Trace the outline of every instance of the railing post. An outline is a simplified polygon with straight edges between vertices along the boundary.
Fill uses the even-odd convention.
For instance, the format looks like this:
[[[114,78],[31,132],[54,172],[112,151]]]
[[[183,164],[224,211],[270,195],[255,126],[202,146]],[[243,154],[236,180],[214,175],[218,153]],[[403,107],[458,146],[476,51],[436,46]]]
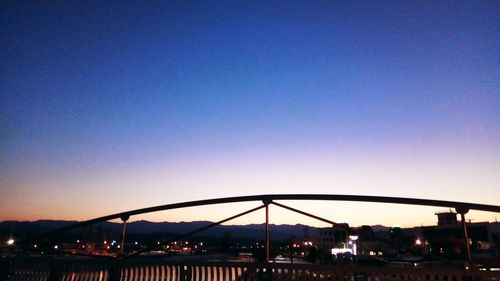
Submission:
[[[59,262],[55,260],[50,260],[49,263],[49,275],[47,279],[47,281],[57,281],[61,280],[62,275],[63,271],[63,265],[59,260]]]
[[[272,268],[267,264],[259,268],[259,271],[257,275],[257,281],[272,281]]]
[[[186,279],[186,274],[187,276],[185,269],[185,265],[181,264],[183,265],[178,266],[180,267],[179,274],[179,280],[181,281],[185,281]]]
[[[121,268],[119,262],[121,261],[113,261],[108,264],[109,277],[109,281],[120,281],[121,277]]]
[[[461,220],[463,231],[465,247],[466,255],[466,260],[468,265],[471,266],[471,260],[472,262],[471,256],[471,252],[469,243],[467,227],[465,218],[465,214],[468,213],[469,210],[466,208],[458,208],[457,206],[456,210],[460,215],[461,216]]]
[[[0,280],[9,280],[10,278],[11,273],[13,270],[13,263],[11,259],[9,258],[10,259],[6,259],[0,260]]]
[[[123,257],[124,254],[125,239],[126,231],[126,223],[129,218],[128,214],[119,218],[121,219],[123,223],[122,224],[122,234],[120,246],[120,252]]]

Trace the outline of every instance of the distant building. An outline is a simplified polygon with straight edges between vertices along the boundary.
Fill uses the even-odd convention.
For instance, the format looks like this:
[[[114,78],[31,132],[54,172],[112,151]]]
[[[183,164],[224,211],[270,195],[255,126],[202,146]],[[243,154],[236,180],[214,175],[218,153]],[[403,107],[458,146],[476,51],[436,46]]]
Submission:
[[[439,212],[435,213],[438,218],[438,226],[445,225],[458,225],[460,224],[458,220],[457,219],[457,213],[453,212],[451,210],[448,212]]]
[[[464,240],[464,236],[462,224],[457,219],[457,214],[451,211],[450,212],[436,213],[438,220],[437,226],[422,227],[422,233],[423,237],[428,243],[430,247],[429,251],[433,254],[444,256],[450,258],[460,258],[464,257],[466,252]],[[472,252],[476,252],[482,250],[487,250],[491,245],[491,232],[489,222],[479,222],[475,223],[466,223],[470,247]]]
[[[326,249],[341,248],[346,248],[348,244],[349,240],[349,225],[345,223],[346,224],[336,224],[335,226],[326,228],[320,228],[319,235],[319,244],[320,248]]]
[[[358,236],[358,255],[375,255],[382,252],[382,247],[381,242],[375,239],[375,235],[373,230],[369,225],[365,225],[355,230],[355,231]]]
[[[357,255],[366,256],[394,256],[397,252],[396,246],[392,244],[390,240],[383,239],[377,238],[372,228],[368,225],[364,225],[358,228],[351,229],[352,234],[358,236],[357,243]],[[398,231],[393,228],[391,232],[391,238],[399,235],[399,231]]]

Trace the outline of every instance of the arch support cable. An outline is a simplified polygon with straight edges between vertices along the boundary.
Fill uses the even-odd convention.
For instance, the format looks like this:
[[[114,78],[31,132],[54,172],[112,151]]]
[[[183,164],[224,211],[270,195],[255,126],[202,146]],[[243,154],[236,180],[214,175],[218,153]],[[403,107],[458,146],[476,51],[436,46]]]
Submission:
[[[216,226],[226,222],[259,210],[267,206],[265,204],[246,211],[227,218],[210,224],[206,226],[199,228],[184,234],[178,236],[173,239],[166,241],[162,242],[159,244],[152,247],[149,247],[143,250],[138,251],[125,256],[126,257],[136,256],[142,253],[148,252],[156,249],[161,248],[167,244],[173,241],[180,240],[191,236],[198,233]]]

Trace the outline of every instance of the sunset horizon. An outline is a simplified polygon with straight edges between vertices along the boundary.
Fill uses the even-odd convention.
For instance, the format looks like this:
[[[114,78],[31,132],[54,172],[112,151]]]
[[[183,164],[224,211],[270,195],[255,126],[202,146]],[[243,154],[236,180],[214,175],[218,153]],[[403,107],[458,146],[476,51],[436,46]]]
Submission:
[[[497,24],[499,11],[497,2],[478,1],[461,3],[425,1],[378,2],[240,1],[162,1],[139,4],[115,2],[6,2],[0,11],[1,42],[0,111],[0,221],[49,219],[81,221],[136,209],[196,200],[259,194],[346,194],[418,198],[500,205],[500,94]],[[291,206],[334,221],[345,220],[357,225],[369,224],[430,225],[436,222],[434,213],[444,208],[353,202],[303,202],[288,202]],[[189,221],[205,219],[215,221],[256,206],[250,203],[234,204],[144,214],[130,219]],[[271,206],[270,216],[273,223],[316,221]],[[472,221],[496,221],[496,213],[472,211],[466,217]],[[262,222],[262,214],[239,218],[243,222]]]

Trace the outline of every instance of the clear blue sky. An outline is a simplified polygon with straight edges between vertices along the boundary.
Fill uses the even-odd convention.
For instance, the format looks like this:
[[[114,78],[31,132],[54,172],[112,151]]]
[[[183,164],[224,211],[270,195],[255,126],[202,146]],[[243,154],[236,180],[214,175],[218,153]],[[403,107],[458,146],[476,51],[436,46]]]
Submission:
[[[330,193],[398,196],[467,201],[500,205],[500,99],[498,22],[500,6],[497,1],[152,1],[146,3],[122,1],[9,1],[0,4],[0,130],[0,186],[1,192],[0,219],[84,219],[119,211],[165,203],[226,196],[267,193]],[[420,223],[413,218],[390,216],[393,209],[381,208],[387,212],[367,217],[365,212],[342,214],[355,222]],[[187,213],[170,219],[203,219],[199,213]],[[433,209],[419,215],[426,222],[433,222]],[[325,208],[314,204],[300,206],[324,214]],[[479,219],[492,220],[496,214],[473,214]]]

